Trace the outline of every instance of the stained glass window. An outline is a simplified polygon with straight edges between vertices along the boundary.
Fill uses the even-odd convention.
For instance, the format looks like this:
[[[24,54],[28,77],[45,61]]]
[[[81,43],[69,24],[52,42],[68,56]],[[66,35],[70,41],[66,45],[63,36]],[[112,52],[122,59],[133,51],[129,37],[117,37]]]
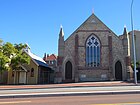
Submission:
[[[96,36],[95,35],[91,35],[87,40],[86,45],[86,65],[89,67],[98,67],[100,64],[100,42]]]

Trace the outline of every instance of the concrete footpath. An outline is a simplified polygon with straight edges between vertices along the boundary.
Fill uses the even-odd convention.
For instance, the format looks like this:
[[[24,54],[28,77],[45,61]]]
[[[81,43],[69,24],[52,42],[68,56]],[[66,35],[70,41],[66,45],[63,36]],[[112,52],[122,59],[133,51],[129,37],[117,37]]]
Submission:
[[[112,82],[108,81],[110,82],[88,82],[74,83],[70,83],[56,84],[50,84],[36,85],[0,85],[0,90],[4,90],[8,89],[6,90],[12,89],[10,90],[17,89],[34,89],[49,88],[54,88],[69,87],[100,87],[104,86],[102,87],[107,86],[135,86],[135,84],[131,82],[116,81],[110,81]],[[137,84],[140,86],[140,83]]]
[[[60,96],[85,95],[99,95],[116,94],[140,94],[140,85],[139,83],[136,85],[133,83],[118,81],[114,81],[112,82],[92,82],[74,83],[60,84],[56,84],[38,85],[1,85],[0,88],[0,98],[13,98],[38,97],[45,97],[56,96]]]

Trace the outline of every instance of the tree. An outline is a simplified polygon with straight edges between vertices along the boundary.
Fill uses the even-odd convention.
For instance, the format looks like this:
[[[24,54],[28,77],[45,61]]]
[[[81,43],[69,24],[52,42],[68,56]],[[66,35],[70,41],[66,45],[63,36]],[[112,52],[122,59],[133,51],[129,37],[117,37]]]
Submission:
[[[12,44],[9,42],[8,42],[4,44],[2,48],[3,52],[3,54],[9,58],[10,59],[15,52],[15,48],[14,48],[13,44]]]
[[[14,47],[14,54],[12,56],[11,62],[10,66],[11,68],[14,72],[14,83],[16,83],[16,79],[17,73],[16,73],[19,69],[20,71],[21,65],[25,64],[29,64],[30,62],[30,57],[25,53],[23,49],[27,47],[26,44],[15,44]]]
[[[9,70],[9,69],[8,65],[9,61],[8,57],[3,53],[3,43],[1,42],[3,42],[0,38],[0,69],[1,79],[0,77],[1,81],[2,84],[3,80],[3,77],[2,76],[4,71]]]
[[[21,65],[25,64],[29,64],[30,62],[30,57],[25,53],[23,49],[27,47],[27,45],[25,44],[19,43],[21,44],[16,44],[14,45],[9,42],[8,42],[4,44],[3,45],[1,40],[0,43],[0,61],[1,73],[3,72],[1,71],[10,70],[14,71],[14,78],[16,78],[16,71],[18,71],[20,69]]]
[[[136,62],[136,67],[137,69],[140,65],[140,61]],[[132,62],[131,65],[134,70],[134,62]]]
[[[13,52],[16,52],[12,55],[11,64],[12,65],[10,65],[12,69],[15,69],[13,70],[19,69],[19,67],[23,64],[29,64],[30,63],[30,59],[28,55],[22,50],[27,47],[26,44],[16,44],[14,45],[15,51]]]
[[[2,42],[3,42],[0,38],[0,52],[2,52]]]
[[[3,80],[3,72],[7,70],[9,70],[9,68],[7,64],[9,63],[9,60],[7,56],[3,55],[3,54],[0,50],[0,70],[1,78],[0,79],[2,84]]]

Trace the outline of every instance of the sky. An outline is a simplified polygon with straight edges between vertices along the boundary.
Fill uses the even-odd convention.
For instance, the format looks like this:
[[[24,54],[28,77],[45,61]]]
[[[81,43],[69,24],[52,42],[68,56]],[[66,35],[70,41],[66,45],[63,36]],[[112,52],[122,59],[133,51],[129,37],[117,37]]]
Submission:
[[[0,39],[1,39],[5,42],[10,42],[14,44],[24,43],[28,43],[31,49],[31,52],[43,58],[44,54],[44,53],[51,54],[53,53],[56,54],[58,53],[58,38],[61,24],[63,26],[65,39],[67,39],[85,20],[94,12],[95,15],[109,27],[112,31],[118,35],[122,35],[124,26],[126,26],[128,31],[131,31],[131,17],[130,19],[131,14],[130,10],[131,0],[0,0]],[[140,6],[140,0],[134,0],[133,11],[134,30],[140,30],[140,12],[139,14]]]

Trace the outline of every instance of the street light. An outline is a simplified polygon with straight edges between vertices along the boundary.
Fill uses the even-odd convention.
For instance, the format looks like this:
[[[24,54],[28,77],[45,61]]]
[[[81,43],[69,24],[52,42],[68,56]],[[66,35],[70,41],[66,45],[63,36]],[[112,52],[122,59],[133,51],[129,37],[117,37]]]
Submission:
[[[0,73],[1,78],[0,79],[1,79],[0,82],[2,82],[2,72],[1,74],[2,70],[2,66],[1,59],[0,57],[0,71],[1,75]]]
[[[137,76],[136,63],[136,56],[135,43],[134,33],[133,24],[133,1],[135,0],[132,0],[131,5],[131,21],[132,35],[132,43],[133,53],[134,67],[134,81],[137,86]]]

